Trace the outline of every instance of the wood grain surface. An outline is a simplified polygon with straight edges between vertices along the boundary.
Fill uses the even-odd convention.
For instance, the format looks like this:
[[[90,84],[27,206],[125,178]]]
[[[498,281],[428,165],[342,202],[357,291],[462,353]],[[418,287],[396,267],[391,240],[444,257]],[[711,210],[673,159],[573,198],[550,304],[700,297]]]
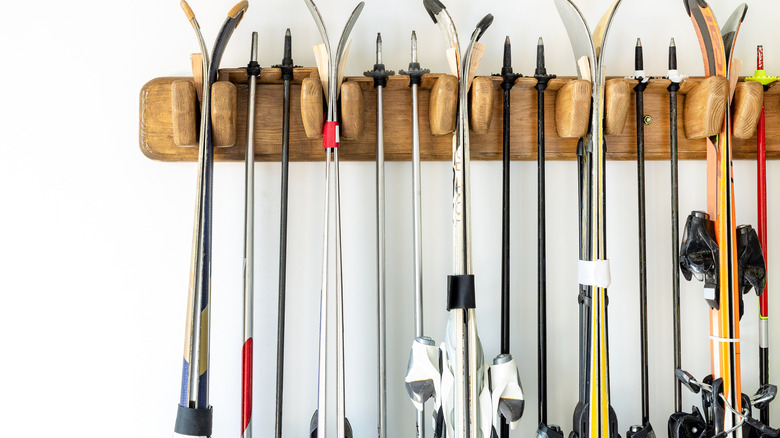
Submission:
[[[163,161],[196,161],[198,148],[176,146],[173,139],[171,85],[174,81],[187,78],[163,77],[151,80],[141,89],[139,115],[139,141],[142,152],[151,159]],[[255,125],[256,161],[280,161],[282,113],[282,84],[279,69],[264,68],[258,81]],[[411,157],[411,95],[408,76],[391,76],[384,91],[385,159],[389,161],[409,161]],[[512,92],[511,139],[513,160],[536,160],[536,92],[534,78],[519,78]],[[645,113],[653,119],[645,128],[646,160],[669,159],[669,80],[653,78],[644,93]],[[375,158],[375,122],[376,98],[371,78],[349,77],[345,81],[355,82],[363,92],[364,117],[360,136],[353,140],[341,140],[340,159],[372,162]],[[321,140],[306,138],[301,115],[300,97],[301,81],[306,77],[318,77],[315,68],[296,68],[291,93],[290,154],[291,161],[318,161],[323,158]],[[450,135],[435,136],[431,133],[428,117],[430,91],[439,74],[424,75],[419,92],[419,117],[421,140],[421,159],[451,161],[452,146]],[[560,138],[556,133],[555,106],[557,90],[574,78],[558,78],[550,81],[545,97],[546,157],[552,160],[574,160],[577,138]],[[236,146],[215,149],[216,160],[243,160],[245,152],[247,88],[245,69],[221,69],[219,79],[232,81],[237,88]],[[767,158],[780,159],[780,87],[772,87],[765,93]],[[471,157],[476,160],[501,160],[502,123],[492,123],[487,133],[470,135]],[[607,136],[607,159],[635,160],[635,117],[628,117],[622,134]],[[683,111],[678,111],[679,157],[683,159],[705,159],[705,143],[703,139],[688,140],[683,129]],[[732,142],[734,159],[755,159],[755,142],[755,136],[749,139],[736,139]],[[685,103],[686,94],[702,78],[691,78],[682,83],[679,98],[680,109]],[[501,120],[502,101],[497,83],[494,90],[493,120]],[[634,100],[632,95],[626,111],[629,115],[634,113]],[[500,82],[501,77],[492,77],[493,81]]]

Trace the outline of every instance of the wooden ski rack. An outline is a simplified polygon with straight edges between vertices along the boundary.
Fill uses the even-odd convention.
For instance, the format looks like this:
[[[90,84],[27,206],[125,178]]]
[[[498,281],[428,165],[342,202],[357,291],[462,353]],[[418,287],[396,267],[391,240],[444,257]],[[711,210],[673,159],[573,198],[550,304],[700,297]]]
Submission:
[[[183,141],[183,133],[174,133],[172,102],[172,84],[177,81],[192,81],[192,78],[161,77],[151,80],[143,86],[140,95],[140,148],[146,157],[161,161],[197,161],[197,147],[177,146],[174,140],[196,143],[191,137]],[[734,159],[754,159],[756,149],[755,126],[757,122],[756,103],[763,97],[766,109],[767,159],[780,159],[780,87],[770,87],[761,95],[761,88],[741,80],[732,110],[743,134],[753,136],[746,139],[732,139]],[[280,161],[282,114],[282,82],[279,68],[263,68],[258,79],[255,128],[257,161]],[[384,92],[384,133],[385,159],[391,161],[411,161],[411,95],[408,76],[389,76]],[[690,78],[683,81],[678,97],[679,159],[705,159],[705,142],[700,131],[697,139],[690,124],[697,118],[717,120],[717,99],[713,99],[710,87],[698,87],[703,78]],[[537,147],[537,100],[534,77],[522,77],[517,80],[512,91],[511,114],[512,160],[535,160]],[[248,84],[245,68],[220,69],[219,80],[234,83],[236,92],[233,98],[233,109],[219,119],[228,121],[219,127],[232,146],[215,148],[215,158],[222,161],[242,161],[245,153]],[[669,159],[669,79],[651,79],[644,93],[646,160]],[[354,82],[362,93],[363,111],[350,111],[363,116],[355,124],[358,133],[354,139],[341,138],[340,159],[372,162],[375,158],[376,126],[376,97],[372,79],[364,77],[346,77],[345,83]],[[316,68],[295,68],[291,91],[290,161],[319,161],[323,158],[321,139],[307,137],[301,115],[301,83],[306,77],[319,78]],[[607,125],[621,133],[607,136],[607,158],[615,160],[635,159],[636,142],[633,88],[637,81],[620,79],[614,82],[623,95],[619,108],[611,112],[625,117],[624,124],[608,120]],[[475,160],[500,160],[502,144],[502,94],[500,77],[490,77],[493,87],[492,114],[483,114],[489,121],[485,133],[470,132],[471,157]],[[433,135],[428,119],[431,89],[442,74],[426,74],[418,92],[421,151],[422,160],[450,160],[452,152],[451,135]],[[545,96],[546,157],[553,160],[574,160],[578,139],[560,137],[556,128],[556,97],[561,87],[577,78],[563,77],[550,80]],[[694,117],[686,114],[686,99],[693,99],[696,89],[701,108],[694,108],[698,115]],[[183,113],[194,121],[200,111],[195,97]],[[483,77],[480,90],[489,88]],[[606,112],[611,113],[609,100]],[[747,112],[743,105],[752,105]]]

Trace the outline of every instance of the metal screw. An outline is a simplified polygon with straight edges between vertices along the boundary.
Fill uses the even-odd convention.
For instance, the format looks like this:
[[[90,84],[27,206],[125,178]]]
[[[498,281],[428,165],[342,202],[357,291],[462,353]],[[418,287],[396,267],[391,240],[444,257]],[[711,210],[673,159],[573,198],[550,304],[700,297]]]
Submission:
[[[648,115],[645,115],[643,119],[643,121],[645,125],[649,125],[651,124],[653,120],[652,116]]]

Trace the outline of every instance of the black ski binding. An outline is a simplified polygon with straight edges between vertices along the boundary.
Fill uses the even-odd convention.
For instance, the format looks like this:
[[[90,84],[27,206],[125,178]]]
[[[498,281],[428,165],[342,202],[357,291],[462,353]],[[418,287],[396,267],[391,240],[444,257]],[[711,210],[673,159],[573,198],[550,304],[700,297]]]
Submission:
[[[709,306],[714,309],[719,309],[718,271],[719,265],[718,260],[719,248],[715,238],[715,232],[714,223],[705,212],[693,211],[686,220],[680,251],[680,268],[685,279],[689,281],[694,277],[700,281],[704,280],[705,298]]]

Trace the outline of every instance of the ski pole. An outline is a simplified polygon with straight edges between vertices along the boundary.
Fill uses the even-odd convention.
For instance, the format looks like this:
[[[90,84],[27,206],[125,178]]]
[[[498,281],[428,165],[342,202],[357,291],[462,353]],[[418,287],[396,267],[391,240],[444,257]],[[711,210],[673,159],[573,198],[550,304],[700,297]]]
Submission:
[[[537,45],[536,68],[534,76],[537,81],[536,87],[537,93],[537,135],[538,209],[538,335],[538,417],[539,427],[536,435],[541,438],[564,438],[560,426],[547,424],[547,321],[546,298],[546,222],[545,127],[544,92],[547,87],[549,80],[556,77],[555,75],[548,75],[545,66],[544,45],[543,40],[540,36]]]
[[[765,112],[763,102],[757,129],[757,168],[758,202],[758,235],[764,258],[766,263],[768,250],[767,233],[767,200],[766,177],[766,151],[765,128]],[[759,384],[764,385],[769,383],[769,359],[768,296],[766,288],[759,300]],[[767,75],[764,69],[763,54],[763,46],[759,45],[757,49],[757,69],[752,77],[745,78],[746,81],[758,81],[764,86],[765,92],[771,82],[780,80],[780,78]],[[768,406],[761,409],[760,420],[764,425],[769,426],[769,411]]]
[[[415,30],[411,33],[411,59],[407,71],[400,70],[399,74],[410,76],[410,85],[412,93],[412,166],[413,206],[413,243],[415,310],[415,339],[423,339],[422,250],[422,223],[421,200],[420,165],[420,143],[418,113],[418,88],[421,82],[422,75],[430,71],[426,69],[421,69],[417,57],[417,40]],[[421,401],[420,406],[417,410],[416,427],[416,438],[425,438],[424,402],[433,395],[430,391],[424,395],[412,389],[408,389],[409,394],[415,394]]]
[[[674,351],[673,355],[674,369],[681,369],[680,309],[680,279],[679,256],[679,204],[678,195],[679,191],[678,178],[678,155],[677,94],[683,77],[677,72],[677,63],[676,48],[674,38],[672,38],[668,50],[668,71],[667,75],[671,82],[668,88],[670,103],[670,162],[671,184],[671,219],[672,241],[672,281],[673,323],[673,337]],[[682,408],[681,391],[681,382],[675,378],[674,393],[675,412],[680,412]]]
[[[502,147],[503,182],[502,195],[502,245],[501,252],[502,256],[501,279],[501,319],[500,354],[510,354],[510,217],[510,155],[511,151],[510,138],[510,106],[511,90],[516,80],[523,75],[514,73],[511,64],[511,43],[508,35],[504,44],[503,65],[501,71],[503,95],[503,124]],[[509,438],[509,426],[502,416],[498,425],[500,438]]]
[[[252,36],[250,61],[246,69],[248,77],[249,87],[247,118],[247,138],[245,162],[245,216],[244,239],[244,300],[243,304],[244,316],[242,359],[242,383],[241,416],[242,438],[251,438],[252,434],[253,364],[253,314],[254,282],[253,278],[254,268],[254,127],[256,92],[256,82],[261,70],[257,61],[258,53],[258,33],[253,31]]]
[[[182,370],[181,390],[174,433],[183,436],[210,436],[212,431],[212,409],[208,401],[209,377],[208,373],[209,357],[210,295],[212,214],[213,174],[214,155],[210,111],[210,96],[211,86],[215,82],[220,62],[229,39],[248,7],[248,1],[241,1],[228,12],[228,16],[218,33],[211,60],[197,20],[187,1],[182,0],[180,4],[195,32],[201,49],[203,79],[199,147],[196,210],[191,263],[184,359]]]
[[[376,183],[377,205],[377,258],[378,290],[377,309],[378,333],[378,438],[385,438],[387,424],[386,417],[387,413],[386,386],[386,347],[385,270],[385,173],[384,156],[382,100],[383,96],[382,91],[388,76],[395,72],[386,70],[382,61],[382,36],[378,32],[376,42],[376,62],[373,70],[365,72],[365,76],[373,78],[377,95],[376,144]]]
[[[285,32],[284,45],[284,53],[281,65],[275,66],[281,69],[283,83],[283,116],[281,170],[281,196],[280,243],[279,272],[278,321],[277,356],[275,426],[275,438],[282,438],[283,389],[284,375],[284,346],[285,324],[286,281],[287,229],[288,185],[289,150],[290,98],[290,91],[294,65],[291,54],[291,35],[289,27]]]
[[[647,302],[646,237],[645,176],[644,126],[645,120],[643,102],[643,93],[648,84],[649,80],[643,69],[643,52],[641,41],[638,37],[635,49],[635,70],[633,79],[639,81],[634,88],[636,101],[637,170],[639,257],[639,310],[640,332],[640,369],[641,391],[641,425],[632,425],[626,435],[629,438],[655,437],[649,418],[648,358],[647,331]]]

